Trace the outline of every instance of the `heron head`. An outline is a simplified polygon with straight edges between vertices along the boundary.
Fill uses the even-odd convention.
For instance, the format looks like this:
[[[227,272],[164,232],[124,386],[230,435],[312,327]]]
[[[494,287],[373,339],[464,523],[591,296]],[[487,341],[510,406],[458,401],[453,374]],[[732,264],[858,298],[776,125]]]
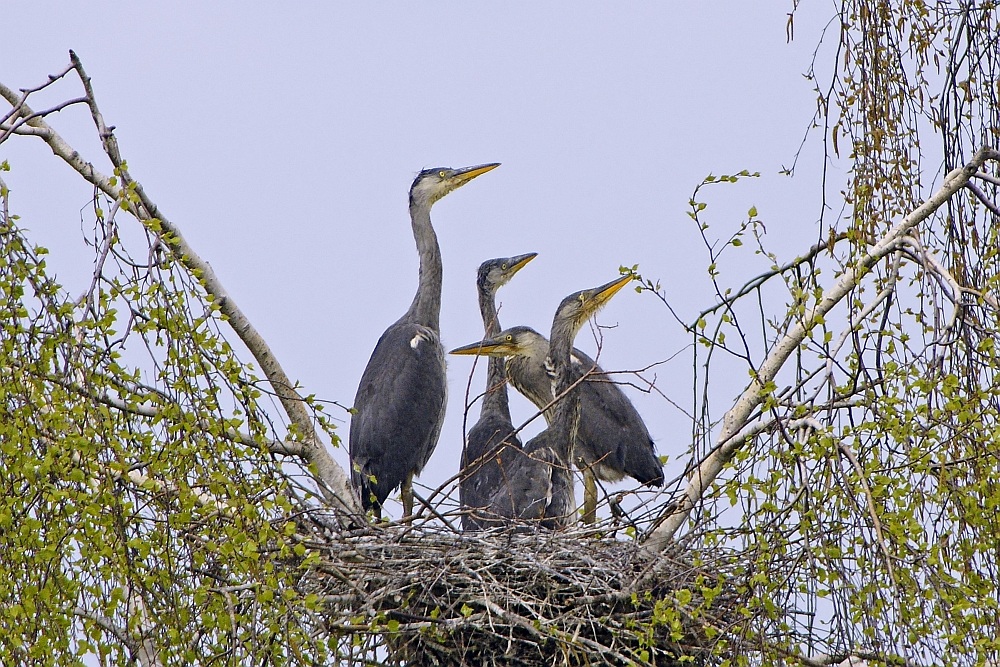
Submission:
[[[410,190],[410,199],[412,203],[420,203],[426,206],[430,206],[449,193],[480,175],[497,167],[500,163],[491,163],[475,166],[455,169],[446,167],[439,167],[422,170],[414,180]]]
[[[563,299],[558,308],[553,323],[553,338],[558,330],[568,329],[574,336],[588,319],[597,313],[619,290],[632,280],[633,276],[629,273],[599,287],[580,291],[572,294]]]
[[[536,257],[538,253],[528,253],[512,257],[491,259],[484,262],[479,266],[477,277],[477,285],[480,291],[492,293],[505,284],[522,268],[529,262]]]
[[[534,349],[539,348],[544,356],[548,346],[548,341],[534,330],[525,326],[517,326],[502,331],[495,336],[451,350],[449,354],[491,356],[498,357],[531,356]]]

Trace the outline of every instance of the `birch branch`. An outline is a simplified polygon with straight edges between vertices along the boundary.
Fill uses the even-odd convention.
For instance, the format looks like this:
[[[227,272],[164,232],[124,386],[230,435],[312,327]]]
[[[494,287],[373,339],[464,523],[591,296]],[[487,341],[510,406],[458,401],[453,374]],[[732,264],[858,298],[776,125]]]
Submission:
[[[874,497],[872,493],[863,468],[850,448],[842,442],[839,446],[840,452],[848,459],[856,473],[866,499],[866,503],[876,536],[879,548],[885,557],[886,566],[892,585],[898,589],[899,585],[893,564],[893,558],[888,548],[888,543],[885,537],[881,521],[878,514]]]
[[[15,109],[15,114],[35,135],[43,139],[52,151],[97,188],[116,201],[122,201],[125,208],[148,229],[157,234],[176,259],[200,281],[212,303],[217,305],[233,330],[248,348],[273,388],[297,435],[303,440],[302,457],[313,469],[325,498],[338,510],[352,516],[360,516],[361,512],[345,471],[332,457],[318,437],[305,404],[268,345],[225,288],[211,267],[186,240],[176,225],[169,220],[125,169],[112,128],[107,127],[97,106],[90,81],[75,53],[70,51],[71,61],[85,88],[87,102],[105,150],[118,175],[118,185],[88,162],[48,124],[32,110],[16,92],[0,82],[0,93]],[[137,196],[138,206],[129,201],[129,189]]]
[[[158,653],[150,640],[142,640],[132,637],[125,629],[120,627],[104,616],[89,612],[81,607],[76,607],[73,611],[74,615],[82,619],[89,620],[114,638],[123,645],[133,661],[137,663],[142,667],[162,667],[162,663],[159,658]],[[143,615],[147,615],[142,607]]]
[[[896,249],[901,239],[918,224],[925,220],[967,183],[988,160],[1000,160],[1000,152],[986,147],[980,149],[969,163],[947,174],[939,190],[905,217],[851,266],[839,278],[772,349],[756,371],[754,378],[724,417],[716,448],[692,473],[688,484],[672,513],[650,535],[643,545],[650,551],[660,553],[668,547],[700,499],[739,449],[746,443],[746,439],[732,437],[743,429],[754,409],[762,403],[767,395],[764,387],[773,380],[788,358],[798,347],[817,323],[855,288],[872,267]]]

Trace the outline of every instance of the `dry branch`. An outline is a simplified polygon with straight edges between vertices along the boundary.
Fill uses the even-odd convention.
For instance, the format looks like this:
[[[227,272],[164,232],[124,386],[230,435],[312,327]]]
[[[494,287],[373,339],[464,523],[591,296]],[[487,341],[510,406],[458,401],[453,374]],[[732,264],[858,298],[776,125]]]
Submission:
[[[322,548],[319,561],[300,582],[302,591],[320,596],[328,605],[327,629],[363,639],[347,662],[363,663],[381,651],[409,665],[456,664],[495,665],[590,664],[596,654],[612,665],[674,665],[683,655],[701,665],[723,659],[718,642],[747,629],[736,608],[745,602],[746,588],[716,569],[695,566],[685,558],[649,554],[635,543],[598,538],[580,530],[528,532],[495,531],[455,535],[428,523],[417,530],[404,526],[372,527]]]

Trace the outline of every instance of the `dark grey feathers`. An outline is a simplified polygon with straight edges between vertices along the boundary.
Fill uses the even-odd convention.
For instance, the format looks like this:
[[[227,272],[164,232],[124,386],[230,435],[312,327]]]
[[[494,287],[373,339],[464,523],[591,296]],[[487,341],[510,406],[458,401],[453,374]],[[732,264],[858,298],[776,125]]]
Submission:
[[[437,334],[430,328],[411,322],[398,322],[387,329],[379,340],[362,377],[354,404],[357,411],[351,420],[350,437],[350,451],[352,462],[352,478],[365,508],[380,507],[392,490],[400,485],[411,471],[419,473],[426,464],[436,444],[443,421],[446,401],[446,385],[444,353]]]

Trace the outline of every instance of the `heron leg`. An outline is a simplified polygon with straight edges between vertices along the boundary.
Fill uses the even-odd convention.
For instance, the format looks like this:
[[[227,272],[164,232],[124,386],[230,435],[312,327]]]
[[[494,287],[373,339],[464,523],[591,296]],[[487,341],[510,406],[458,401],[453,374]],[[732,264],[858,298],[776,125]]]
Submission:
[[[412,487],[413,475],[411,471],[406,477],[401,486],[401,499],[403,507],[403,517],[413,516],[413,491]]]
[[[596,523],[597,493],[597,486],[595,476],[591,468],[585,468],[583,473],[584,487],[584,498],[582,522],[589,525]]]

